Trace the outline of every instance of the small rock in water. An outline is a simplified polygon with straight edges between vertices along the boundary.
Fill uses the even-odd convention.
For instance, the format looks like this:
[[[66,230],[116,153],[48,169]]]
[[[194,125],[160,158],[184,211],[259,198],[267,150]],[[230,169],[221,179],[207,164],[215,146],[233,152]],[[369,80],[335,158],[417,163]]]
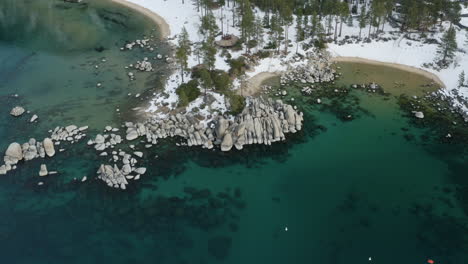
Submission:
[[[135,154],[133,155],[135,155],[141,158],[143,157],[143,153],[138,151],[133,153]]]
[[[423,112],[413,111],[414,114],[416,118],[423,119],[424,117],[424,113]]]
[[[85,182],[87,180],[87,176],[84,176],[81,180],[81,182]]]
[[[35,113],[30,120],[31,123],[37,120],[38,118],[38,117]]]
[[[42,176],[47,176],[48,174],[47,168],[45,164],[42,164],[40,167],[39,176],[44,177]]]
[[[45,183],[42,182],[38,182],[38,185],[41,186]]]

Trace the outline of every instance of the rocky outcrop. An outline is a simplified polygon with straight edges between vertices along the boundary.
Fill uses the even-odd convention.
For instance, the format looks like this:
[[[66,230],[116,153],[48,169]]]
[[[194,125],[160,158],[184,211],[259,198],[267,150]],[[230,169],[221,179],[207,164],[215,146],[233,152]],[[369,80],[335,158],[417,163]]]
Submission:
[[[291,105],[285,104],[279,100],[275,101],[256,98],[248,100],[247,105],[243,112],[237,116],[233,120],[229,120],[222,116],[217,117],[211,122],[207,124],[203,124],[190,115],[184,115],[178,114],[170,117],[165,120],[149,120],[144,123],[139,123],[135,124],[128,121],[125,125],[127,127],[126,136],[127,140],[134,140],[140,137],[145,137],[147,142],[153,145],[157,144],[158,139],[177,136],[186,139],[186,146],[199,146],[210,149],[218,145],[222,151],[229,151],[234,147],[237,149],[242,149],[244,145],[255,144],[264,144],[269,145],[274,142],[285,140],[285,134],[290,133],[295,133],[302,129],[302,125],[303,119],[302,114],[297,112]]]

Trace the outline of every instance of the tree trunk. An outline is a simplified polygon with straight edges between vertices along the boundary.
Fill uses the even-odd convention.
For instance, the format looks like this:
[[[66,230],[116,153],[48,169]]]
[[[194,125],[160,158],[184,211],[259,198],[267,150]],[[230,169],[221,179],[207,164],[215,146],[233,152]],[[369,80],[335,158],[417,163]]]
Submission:
[[[362,29],[360,26],[359,37],[359,39],[361,39],[361,35]]]
[[[337,40],[338,28],[338,20],[335,20],[335,25],[334,40],[335,44]]]
[[[371,34],[372,24],[372,17],[371,17],[369,25],[369,30],[368,37],[371,38]]]
[[[184,82],[184,68],[185,67],[181,66],[181,80],[183,84]]]
[[[342,35],[342,34],[343,20],[342,18],[340,26],[339,37],[343,36]]]

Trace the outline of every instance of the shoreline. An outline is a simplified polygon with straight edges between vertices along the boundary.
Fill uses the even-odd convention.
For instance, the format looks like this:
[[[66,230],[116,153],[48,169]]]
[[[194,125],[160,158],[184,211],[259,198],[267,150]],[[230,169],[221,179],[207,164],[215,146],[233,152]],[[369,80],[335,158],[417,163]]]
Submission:
[[[415,67],[402,64],[385,62],[357,57],[343,56],[338,56],[331,59],[332,62],[342,62],[361,63],[380,66],[385,66],[395,68],[400,70],[407,71],[412,73],[421,75],[431,79],[441,87],[439,88],[445,88],[446,86],[439,77],[435,74],[420,68]]]
[[[167,23],[166,20],[159,15],[152,11],[144,7],[137,4],[135,4],[126,0],[110,0],[110,1],[121,5],[131,9],[147,17],[151,20],[158,26],[159,32],[161,39],[167,39],[170,35],[171,34],[170,27]]]
[[[428,78],[432,80],[440,86],[440,88],[445,88],[446,86],[436,74],[427,71],[419,68],[402,64],[385,62],[357,57],[343,56],[331,57],[331,62],[335,63],[340,62],[362,63],[365,64],[373,65],[390,67],[420,75]],[[242,91],[242,95],[239,89],[238,94],[245,97],[258,95],[261,91],[261,86],[264,81],[270,78],[275,77],[282,74],[279,72],[260,72],[247,80],[247,85]]]

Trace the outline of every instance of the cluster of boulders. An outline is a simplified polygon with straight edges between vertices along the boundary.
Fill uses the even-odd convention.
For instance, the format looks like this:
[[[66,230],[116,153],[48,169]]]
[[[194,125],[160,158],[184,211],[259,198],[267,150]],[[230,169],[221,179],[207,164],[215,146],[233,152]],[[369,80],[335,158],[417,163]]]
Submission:
[[[32,138],[27,142],[21,145],[16,142],[11,143],[5,152],[4,161],[4,165],[0,166],[0,175],[4,175],[11,170],[16,168],[17,163],[22,160],[27,161],[38,158],[53,157],[56,153],[55,146],[60,145],[61,141],[65,141],[69,143],[76,143],[87,135],[82,132],[89,128],[85,126],[79,128],[75,125],[71,125],[66,127],[57,127],[53,130],[48,131],[51,133],[50,138],[46,138],[42,141],[37,141],[36,139]],[[45,172],[44,168],[41,168],[41,175]],[[59,149],[60,152],[65,150],[63,149]],[[44,176],[52,173],[48,172]]]
[[[54,144],[59,145],[61,141],[66,141],[73,144],[79,141],[85,137],[87,136],[84,132],[88,129],[88,126],[78,127],[75,125],[68,125],[70,126],[62,127],[57,127],[53,130],[50,131],[52,140],[56,141]]]
[[[312,53],[308,53],[306,59],[307,63],[303,64],[296,65],[292,65],[288,66],[288,70],[283,73],[280,80],[280,84],[285,84],[289,82],[299,82],[305,84],[311,83],[330,82],[334,80],[336,72],[330,59],[329,54],[325,52],[321,53],[314,53],[310,52]]]
[[[146,173],[146,168],[138,168],[132,167],[134,166],[129,163],[123,165],[120,170],[117,165],[112,166],[110,165],[106,165],[102,164],[97,172],[98,178],[106,183],[109,187],[118,188],[125,190],[128,184],[128,180],[139,180],[140,176]],[[132,175],[133,172],[136,175]]]
[[[13,169],[16,169],[16,165],[20,160],[28,161],[37,158],[53,157],[56,154],[53,141],[49,138],[46,138],[42,141],[38,141],[32,137],[29,141],[21,145],[16,142],[11,143],[7,149],[5,153],[4,159],[4,165],[0,166],[0,175],[3,175]]]
[[[149,71],[154,71],[154,70],[150,61],[149,62],[147,57],[146,57],[142,60],[144,61],[137,61],[135,65],[134,64],[134,68],[140,71],[151,72]]]
[[[138,39],[132,42],[127,43],[124,47],[121,48],[121,50],[132,50],[134,46],[138,46],[141,48],[151,48],[150,43],[150,39],[146,38],[147,39]]]
[[[103,151],[108,148],[114,148],[115,145],[119,144],[123,141],[122,140],[121,136],[113,133],[109,134],[100,135],[102,134],[97,134],[94,140],[90,140],[86,143],[89,145],[94,145],[94,148],[98,151]]]
[[[216,145],[220,146],[222,151],[228,151],[235,147],[238,149],[242,149],[244,145],[253,144],[264,144],[269,145],[274,142],[284,140],[287,133],[294,133],[302,129],[303,113],[298,113],[291,105],[285,104],[280,100],[274,101],[270,99],[264,99],[257,98],[248,100],[246,108],[232,120],[228,120],[221,116],[217,117],[212,121],[205,125],[191,115],[173,115],[164,120],[156,119],[146,121],[148,122],[134,124],[130,122],[125,123],[127,128],[126,135],[126,139],[130,141],[142,137],[146,137],[146,141],[151,144],[156,144],[158,139],[162,138],[179,136],[185,139],[187,146],[201,146],[208,149],[212,149]]]

